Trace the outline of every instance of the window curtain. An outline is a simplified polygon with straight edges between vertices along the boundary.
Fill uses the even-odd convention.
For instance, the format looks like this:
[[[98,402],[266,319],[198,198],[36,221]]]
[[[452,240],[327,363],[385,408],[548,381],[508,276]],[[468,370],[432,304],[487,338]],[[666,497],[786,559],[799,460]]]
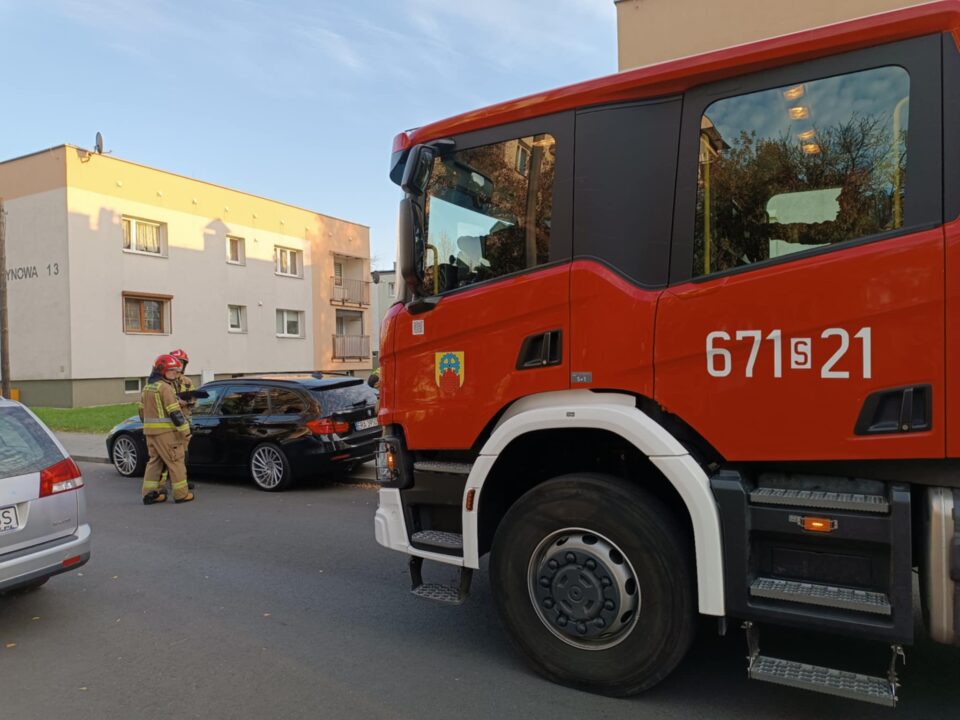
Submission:
[[[136,226],[137,245],[137,249],[141,251],[160,254],[160,238],[159,227],[154,225],[138,222]]]

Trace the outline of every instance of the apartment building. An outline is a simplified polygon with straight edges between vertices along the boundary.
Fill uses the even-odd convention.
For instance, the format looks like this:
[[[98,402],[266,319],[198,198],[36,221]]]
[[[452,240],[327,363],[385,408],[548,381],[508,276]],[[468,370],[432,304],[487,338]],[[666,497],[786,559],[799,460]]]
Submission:
[[[756,41],[914,5],[921,4],[923,0],[808,0],[801,6],[789,0],[770,0],[760,3],[750,0],[728,0],[722,3],[705,3],[700,0],[615,0],[617,12],[619,70],[624,70]]]
[[[362,225],[68,145],[64,145],[0,163],[0,195],[6,208],[8,293],[12,383],[27,404],[65,407],[120,402],[134,398],[155,356],[181,346],[191,355],[190,372],[198,379],[267,372],[352,371],[362,375],[370,369],[369,229]]]
[[[379,367],[380,328],[388,310],[397,300],[398,288],[398,275],[396,269],[396,262],[391,270],[374,270],[371,274],[373,285],[371,301],[371,337],[373,360],[373,367]]]

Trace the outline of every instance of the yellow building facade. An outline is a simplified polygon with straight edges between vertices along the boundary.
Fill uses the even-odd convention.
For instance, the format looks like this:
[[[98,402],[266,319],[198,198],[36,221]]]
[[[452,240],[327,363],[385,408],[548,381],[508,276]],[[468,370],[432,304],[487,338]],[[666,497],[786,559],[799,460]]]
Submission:
[[[801,4],[784,0],[768,0],[761,2],[746,0],[729,0],[718,3],[706,3],[699,0],[615,0],[617,9],[618,63],[620,71],[765,39],[923,3],[904,0],[809,0]]]
[[[155,356],[175,348],[185,348],[191,359],[189,371],[199,379],[270,372],[349,371],[362,375],[370,369],[369,229],[363,225],[67,145],[0,163],[0,194],[7,212],[7,269],[11,346],[11,380],[25,402],[36,405],[70,406],[122,402],[135,396]]]

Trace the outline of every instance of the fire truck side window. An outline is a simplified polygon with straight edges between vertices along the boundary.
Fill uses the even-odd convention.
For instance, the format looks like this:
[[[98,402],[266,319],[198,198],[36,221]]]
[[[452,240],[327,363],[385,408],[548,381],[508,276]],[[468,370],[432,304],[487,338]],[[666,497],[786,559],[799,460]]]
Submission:
[[[698,188],[694,242],[693,275],[703,276],[815,248],[873,236],[903,227],[906,181],[910,77],[902,67],[890,66],[796,84],[720,100],[710,105],[701,119]]]
[[[426,207],[427,251],[425,261],[423,293],[429,295],[437,288],[441,293],[527,269],[549,262],[550,237],[556,144],[552,135],[541,134],[458,151],[439,158],[435,162],[427,191]]]

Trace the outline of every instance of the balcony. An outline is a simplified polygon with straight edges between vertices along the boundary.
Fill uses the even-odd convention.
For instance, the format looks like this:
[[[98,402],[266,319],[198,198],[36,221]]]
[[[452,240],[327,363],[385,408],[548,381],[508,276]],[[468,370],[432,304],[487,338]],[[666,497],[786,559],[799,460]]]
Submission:
[[[332,289],[331,302],[343,305],[348,305],[368,306],[370,303],[370,281],[332,277]]]
[[[365,335],[333,335],[333,359],[340,360],[360,360],[370,358],[370,337]]]

